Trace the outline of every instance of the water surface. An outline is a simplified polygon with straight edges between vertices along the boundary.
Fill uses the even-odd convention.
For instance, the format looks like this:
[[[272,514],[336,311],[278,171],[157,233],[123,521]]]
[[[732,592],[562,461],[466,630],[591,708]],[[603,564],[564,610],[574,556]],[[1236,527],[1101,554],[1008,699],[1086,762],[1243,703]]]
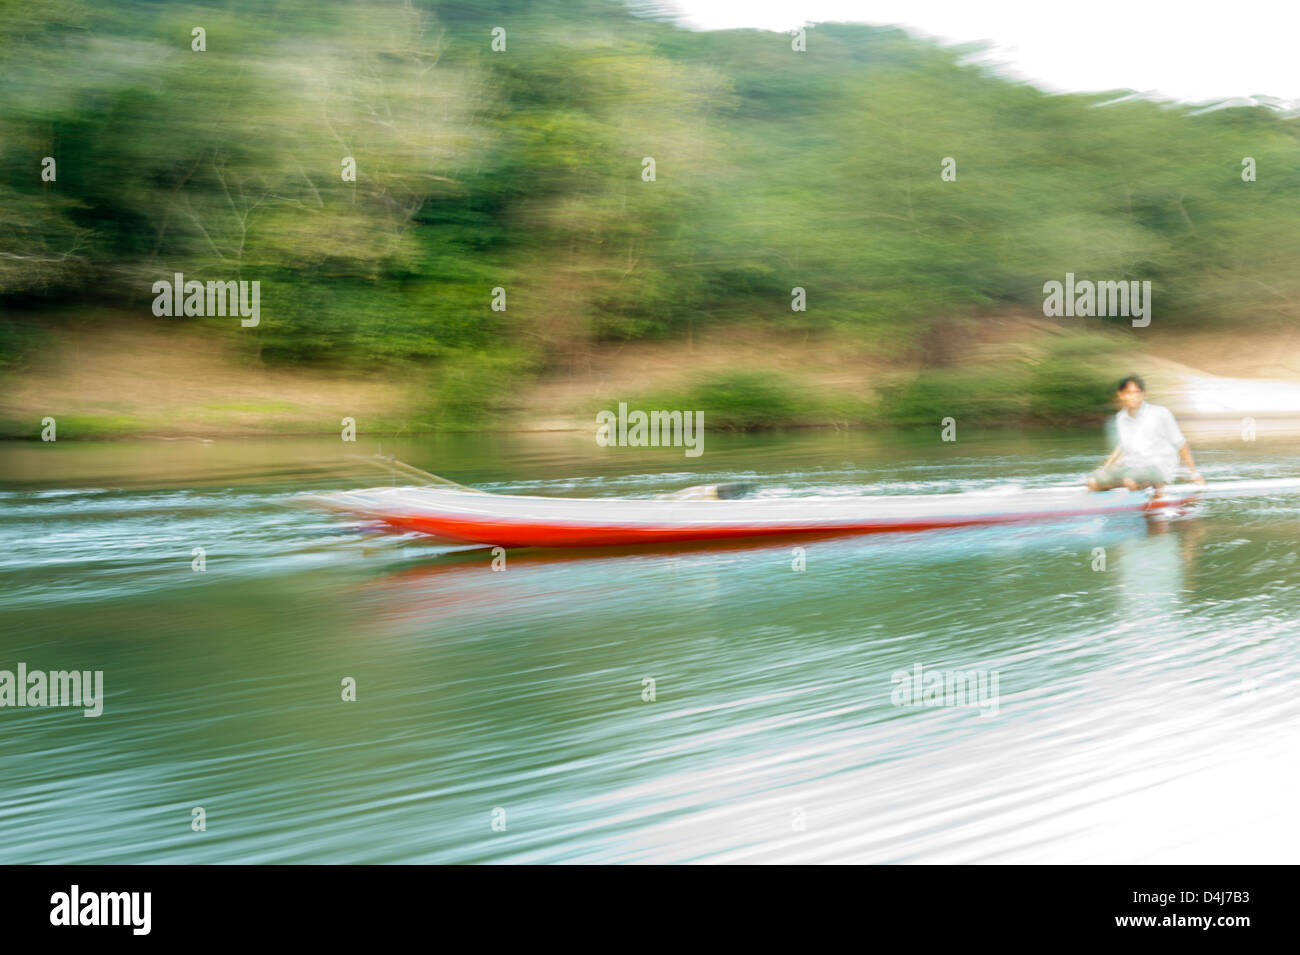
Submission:
[[[291,506],[298,492],[364,484],[359,463],[340,468],[339,442],[285,440],[6,445],[0,454],[0,668],[103,670],[106,701],[98,719],[71,709],[0,708],[0,862],[1294,862],[1298,839],[1287,808],[1300,770],[1298,496],[1211,502],[1180,520],[1155,523],[1133,516],[1047,525],[642,551],[509,552],[499,573],[487,549],[446,549],[412,537],[377,536],[348,521]],[[385,442],[383,452],[483,489],[583,496],[650,494],[714,480],[756,480],[764,493],[919,493],[1073,482],[1106,452],[1096,436],[1031,433],[970,437],[946,446],[929,437],[813,432],[745,437],[709,435],[700,459],[671,450],[598,449],[587,435],[467,436]],[[894,706],[894,674],[916,668],[997,673],[997,706]],[[1300,475],[1300,443],[1264,437],[1256,443],[1198,449],[1209,478]],[[340,700],[343,679],[356,680],[357,702]],[[207,831],[192,831],[193,808],[206,811]],[[205,549],[206,570],[192,570],[193,548]],[[371,484],[402,479],[376,471]]]

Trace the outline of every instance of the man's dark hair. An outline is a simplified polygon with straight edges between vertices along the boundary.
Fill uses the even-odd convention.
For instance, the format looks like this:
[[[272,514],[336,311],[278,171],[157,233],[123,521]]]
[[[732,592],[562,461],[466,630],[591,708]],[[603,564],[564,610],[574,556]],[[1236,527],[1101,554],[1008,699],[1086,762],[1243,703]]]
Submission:
[[[1122,391],[1127,387],[1129,383],[1133,383],[1137,385],[1139,389],[1145,392],[1145,385],[1141,378],[1135,375],[1131,375],[1122,379],[1117,386],[1117,391]]]

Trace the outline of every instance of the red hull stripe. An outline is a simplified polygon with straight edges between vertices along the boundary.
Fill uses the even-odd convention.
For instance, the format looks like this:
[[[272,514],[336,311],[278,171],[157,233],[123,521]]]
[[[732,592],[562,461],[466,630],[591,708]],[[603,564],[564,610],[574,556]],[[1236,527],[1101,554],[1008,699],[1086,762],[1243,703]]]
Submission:
[[[1066,510],[962,517],[877,520],[839,524],[796,523],[749,525],[610,525],[469,518],[435,515],[382,518],[395,528],[420,532],[450,541],[511,547],[564,547],[609,546],[765,537],[856,535],[1055,520],[1160,509],[1185,505],[1195,498],[1146,503],[1139,507],[1096,511]]]

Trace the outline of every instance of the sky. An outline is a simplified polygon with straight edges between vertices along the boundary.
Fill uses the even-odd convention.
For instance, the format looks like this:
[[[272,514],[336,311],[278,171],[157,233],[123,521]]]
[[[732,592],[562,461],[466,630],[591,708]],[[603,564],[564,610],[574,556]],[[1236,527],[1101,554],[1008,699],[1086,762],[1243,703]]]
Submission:
[[[670,0],[686,25],[699,29],[754,28],[785,32],[805,23],[844,21],[901,25],[944,42],[990,41],[994,47],[993,61],[1006,66],[1002,71],[1053,91],[1089,91],[1127,89],[1193,102],[1259,95],[1298,102],[1300,93],[1300,0],[1267,0],[1236,3],[1200,0],[1090,0],[1084,3],[1065,3],[1060,0],[765,0]],[[814,30],[809,35],[809,53],[815,52]]]

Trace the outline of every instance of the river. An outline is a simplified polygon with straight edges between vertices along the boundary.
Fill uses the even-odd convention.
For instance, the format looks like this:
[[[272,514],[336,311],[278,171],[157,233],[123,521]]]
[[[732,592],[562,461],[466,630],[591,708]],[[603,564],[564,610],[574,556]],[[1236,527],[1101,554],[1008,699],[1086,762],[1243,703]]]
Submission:
[[[0,863],[1017,862],[1293,862],[1300,844],[1289,803],[1300,771],[1299,497],[1209,501],[1182,518],[1154,523],[1136,516],[1053,524],[650,551],[509,552],[500,571],[486,549],[448,549],[408,536],[376,535],[341,518],[293,506],[298,492],[395,481],[342,455],[375,452],[377,444],[283,438],[221,442],[11,443],[0,447],[0,669],[103,671],[102,715],[59,707],[0,707]],[[718,480],[754,480],[764,494],[944,492],[1018,483],[1031,488],[1074,481],[1107,451],[1095,433],[1027,432],[972,435],[946,445],[933,436],[821,431],[707,438],[702,458],[667,449],[597,448],[589,435],[445,436],[382,442],[383,453],[483,489],[600,497],[657,492]],[[1258,442],[1197,446],[1208,479],[1300,475],[1300,441],[1263,435]],[[962,706],[898,702],[898,687],[919,671],[984,673],[996,694]]]

